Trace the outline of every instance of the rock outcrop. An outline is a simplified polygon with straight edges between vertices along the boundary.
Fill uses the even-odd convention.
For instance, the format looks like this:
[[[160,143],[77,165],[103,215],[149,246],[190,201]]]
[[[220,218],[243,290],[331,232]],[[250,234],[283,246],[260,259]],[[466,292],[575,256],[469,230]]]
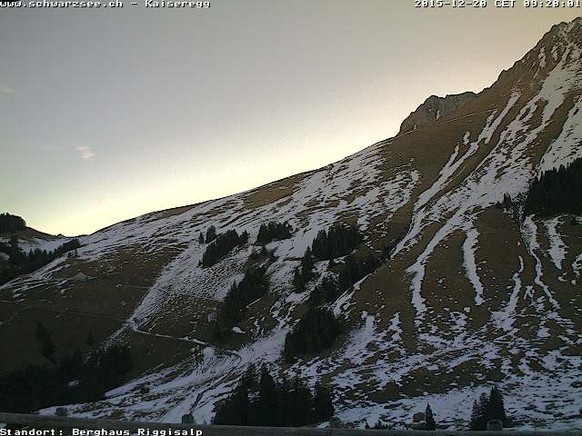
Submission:
[[[440,97],[432,95],[403,121],[400,127],[399,135],[415,130],[426,124],[451,114],[469,102],[474,100],[477,96],[474,92],[466,92],[460,94],[448,95],[445,97]]]

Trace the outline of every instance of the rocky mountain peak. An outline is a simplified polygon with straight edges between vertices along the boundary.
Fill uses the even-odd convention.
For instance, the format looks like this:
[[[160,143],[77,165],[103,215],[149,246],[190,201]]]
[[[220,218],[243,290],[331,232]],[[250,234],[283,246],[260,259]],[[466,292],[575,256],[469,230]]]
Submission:
[[[465,93],[448,95],[444,97],[433,95],[427,98],[423,104],[422,104],[403,121],[400,128],[399,135],[415,130],[428,123],[449,115],[477,97],[476,93],[470,92],[463,92]]]

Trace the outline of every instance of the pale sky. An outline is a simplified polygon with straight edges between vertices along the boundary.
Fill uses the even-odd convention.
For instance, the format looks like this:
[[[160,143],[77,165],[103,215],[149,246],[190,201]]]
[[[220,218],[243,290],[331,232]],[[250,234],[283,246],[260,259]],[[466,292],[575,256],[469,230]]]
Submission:
[[[470,90],[478,92],[493,83],[502,69],[507,69],[533,46],[553,24],[574,19],[581,9],[525,9],[519,0],[514,9],[498,9],[491,0],[486,9],[414,9],[414,0],[211,0],[211,9],[149,9],[126,0],[123,9],[0,9],[0,211],[21,215],[31,227],[54,234],[75,235],[92,232],[110,224],[148,212],[190,204],[246,190],[292,174],[326,165],[380,140],[393,136],[404,118],[431,94],[442,95]]]

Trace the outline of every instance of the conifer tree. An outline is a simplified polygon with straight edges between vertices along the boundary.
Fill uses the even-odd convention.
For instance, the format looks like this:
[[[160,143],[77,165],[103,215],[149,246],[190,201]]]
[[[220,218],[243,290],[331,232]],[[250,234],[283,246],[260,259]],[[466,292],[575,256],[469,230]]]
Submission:
[[[496,385],[491,390],[488,396],[485,392],[474,402],[469,426],[471,430],[486,430],[488,421],[494,419],[500,419],[505,426],[508,421],[504,407],[503,397]]]
[[[504,406],[503,396],[497,386],[493,386],[490,393],[488,401],[488,405],[487,410],[488,420],[493,419],[498,419],[502,421],[506,426],[507,422],[507,418]]]
[[[299,321],[292,331],[287,334],[283,352],[284,358],[288,361],[292,361],[295,357],[303,355],[311,355],[326,349],[330,348],[334,340],[341,332],[341,326],[339,322],[330,311],[320,308],[310,308]]]
[[[211,242],[217,237],[216,230],[214,226],[210,226],[207,230],[205,240],[206,243],[210,243]]]
[[[276,426],[278,419],[277,413],[278,399],[277,387],[275,382],[269,373],[266,365],[262,365],[259,386],[259,416],[260,424],[266,426]]]
[[[436,423],[434,417],[433,412],[428,402],[426,408],[425,412],[425,416],[426,430],[435,430],[436,428]]]
[[[52,361],[53,359],[53,355],[55,352],[55,348],[49,333],[41,322],[38,322],[36,329],[36,337],[39,343],[42,356]]]
[[[292,389],[289,393],[289,425],[293,427],[301,427],[313,421],[313,397],[307,388],[296,378],[293,383]]]
[[[330,389],[323,385],[318,382],[315,386],[314,399],[314,410],[316,417],[318,421],[324,421],[330,419],[334,414],[334,408],[332,400],[331,393]]]

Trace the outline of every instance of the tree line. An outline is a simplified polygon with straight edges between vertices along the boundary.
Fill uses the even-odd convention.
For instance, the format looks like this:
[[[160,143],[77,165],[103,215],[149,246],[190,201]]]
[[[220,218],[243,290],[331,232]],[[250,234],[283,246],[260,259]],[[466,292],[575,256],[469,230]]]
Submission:
[[[20,216],[14,215],[7,213],[0,213],[0,234],[10,233],[20,231],[26,229],[26,223],[24,219]]]
[[[344,256],[350,253],[361,241],[362,237],[356,225],[345,226],[336,224],[327,230],[320,230],[314,239],[312,243],[311,249],[313,256],[319,260],[329,260]]]
[[[61,245],[54,250],[50,251],[44,250],[37,248],[26,253],[20,249],[17,237],[13,236],[8,244],[0,243],[0,252],[9,255],[8,263],[8,267],[0,272],[0,284],[6,283],[19,275],[29,273],[41,268],[64,254],[75,250],[81,246],[80,241],[75,238]]]
[[[311,291],[309,299],[310,303],[317,305],[331,303],[337,299],[340,295],[361,279],[375,271],[381,265],[381,260],[371,253],[364,258],[359,257],[355,255],[349,255],[340,263],[333,263],[330,267],[336,269],[338,277],[337,280],[331,276],[324,277],[321,282]]]
[[[202,267],[209,267],[215,264],[231,252],[236,247],[242,246],[248,242],[249,237],[249,233],[245,231],[239,235],[236,230],[228,230],[226,233],[217,235],[207,247],[203,255],[201,263]]]
[[[526,215],[533,214],[542,217],[546,217],[564,213],[569,213],[578,215],[582,214],[582,159],[577,159],[568,166],[562,166],[558,169],[553,169],[545,172],[537,179],[533,181],[526,197],[524,211]]]
[[[290,332],[286,335],[283,352],[284,361],[290,362],[299,356],[307,356],[316,354],[331,347],[335,338],[339,336],[342,332],[342,325],[332,312],[324,308],[317,307],[317,308],[310,307]]]
[[[283,223],[277,222],[271,222],[267,224],[262,224],[259,229],[256,242],[260,245],[265,245],[273,241],[278,241],[287,239],[291,238],[292,234],[292,228],[287,222]]]
[[[39,345],[41,354],[49,360],[49,364],[29,365],[24,369],[12,372],[0,378],[0,410],[8,412],[31,413],[44,407],[76,403],[97,401],[104,398],[105,392],[122,384],[133,366],[129,345],[114,345],[107,348],[96,350],[84,357],[78,348],[71,354],[67,354],[58,364],[54,358],[54,347],[49,331],[39,322],[36,331],[36,335]]]
[[[487,422],[491,420],[500,420],[504,427],[508,425],[509,421],[505,410],[503,396],[497,386],[493,386],[489,394],[484,393],[478,398],[480,399],[474,401],[469,425],[469,429],[475,431],[487,430]]]
[[[291,331],[287,334],[283,351],[283,358],[290,363],[295,357],[313,355],[331,347],[334,341],[343,331],[342,325],[332,312],[321,306],[335,301],[342,293],[359,280],[375,270],[380,262],[373,254],[362,260],[354,255],[349,255],[354,250],[361,240],[362,236],[356,226],[347,226],[334,225],[330,229],[319,231],[311,246],[307,248],[299,266],[294,272],[293,285],[296,292],[305,292],[308,282],[314,278],[313,270],[315,265],[315,260],[330,260],[329,268],[337,271],[338,277],[337,281],[333,276],[324,277],[318,285],[311,292],[308,301],[310,307]],[[335,258],[348,255],[343,261],[338,263],[334,262]]]
[[[347,255],[353,251],[362,240],[362,236],[356,225],[346,226],[335,224],[327,230],[320,230],[312,242],[311,246],[308,246],[301,260],[301,265],[294,270],[293,286],[297,292],[304,292],[306,288],[307,283],[314,277],[313,270],[316,260],[332,260]]]
[[[233,283],[226,296],[217,314],[217,317],[211,328],[215,340],[219,342],[224,342],[231,335],[233,327],[238,323],[244,319],[246,307],[251,303],[265,295],[268,291],[269,284],[266,274],[266,266],[252,267],[248,269],[240,283]]]
[[[323,422],[332,417],[334,413],[331,389],[319,383],[315,385],[313,392],[297,379],[291,382],[284,377],[277,383],[270,374],[266,366],[262,366],[259,377],[252,365],[244,375],[230,396],[218,404],[213,423],[219,425],[265,426],[282,427],[298,427]]]

